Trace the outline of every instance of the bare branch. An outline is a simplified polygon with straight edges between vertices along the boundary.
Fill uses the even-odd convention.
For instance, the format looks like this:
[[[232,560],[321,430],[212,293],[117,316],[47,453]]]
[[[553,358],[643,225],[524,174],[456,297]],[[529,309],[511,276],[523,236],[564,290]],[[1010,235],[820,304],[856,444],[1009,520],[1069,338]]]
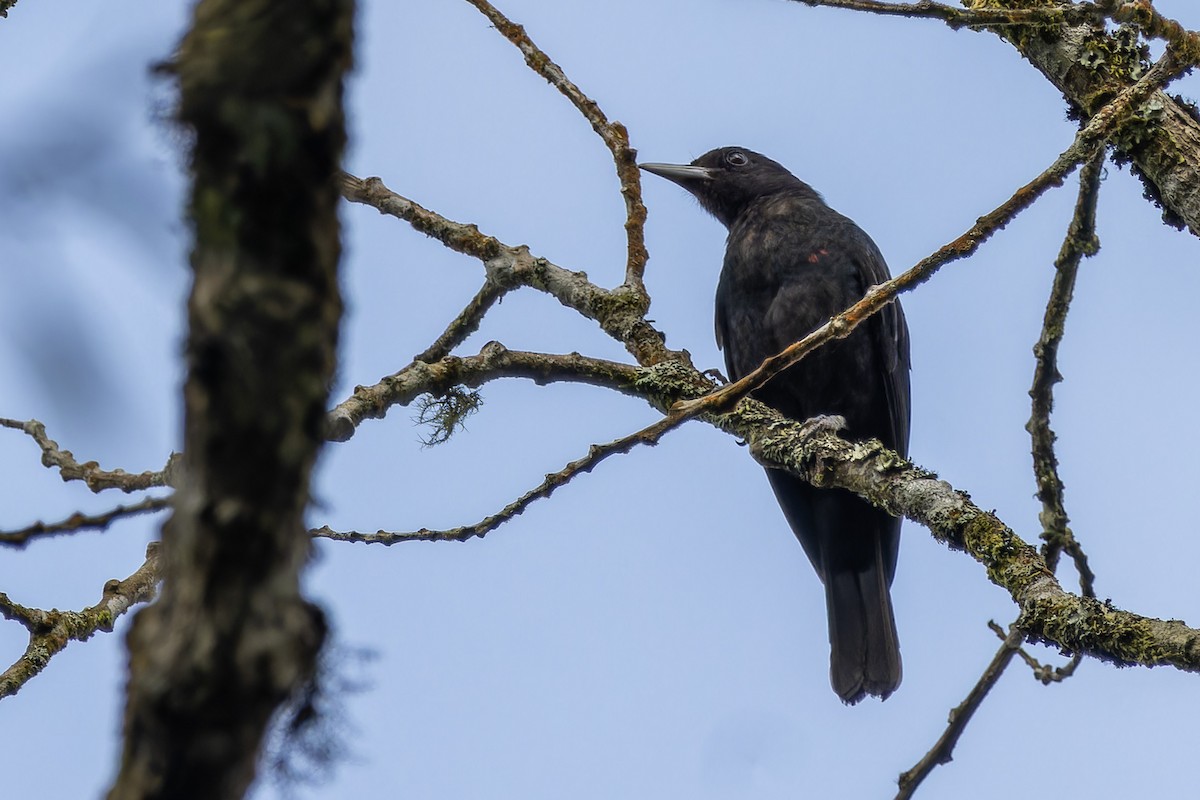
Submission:
[[[450,354],[452,350],[478,329],[483,317],[491,307],[501,300],[508,290],[485,280],[484,284],[464,309],[448,326],[441,336],[423,352],[413,357],[413,360],[428,363],[434,362]]]
[[[43,538],[86,530],[106,530],[114,521],[147,513],[152,513],[169,508],[172,501],[172,497],[148,497],[139,502],[128,506],[122,505],[103,513],[95,514],[74,513],[64,520],[52,523],[37,522],[24,528],[11,531],[0,531],[0,544],[24,547],[30,540]]]
[[[548,56],[533,43],[522,26],[513,23],[486,0],[467,0],[490,20],[499,32],[522,51],[528,66],[568,98],[593,127],[612,154],[626,207],[627,259],[625,285],[644,301],[641,313],[645,313],[650,304],[643,282],[644,270],[648,257],[644,239],[644,226],[647,213],[641,197],[640,172],[636,165],[636,151],[630,147],[628,132],[621,123],[609,121],[597,104],[583,93]]]
[[[599,323],[603,330],[626,347],[641,364],[648,366],[666,359],[687,361],[686,354],[666,349],[663,335],[645,320],[645,298],[628,285],[606,290],[589,281],[585,273],[566,270],[542,258],[533,257],[526,246],[513,247],[480,232],[475,225],[451,221],[388,189],[379,178],[361,179],[347,173],[342,174],[342,193],[347,200],[372,206],[381,212],[404,220],[417,230],[438,240],[451,249],[483,261],[490,281],[500,287],[530,286],[553,296],[563,305]]]
[[[1043,664],[1035,658],[1024,648],[1020,647],[1016,652],[1032,670],[1033,677],[1044,685],[1061,682],[1073,675],[1082,660],[1082,655],[1075,652],[1065,666],[1057,667],[1050,664]],[[988,621],[989,628],[1003,641],[1007,635],[1003,629],[993,621]]]
[[[16,694],[26,683],[41,672],[53,656],[60,652],[72,641],[84,641],[99,631],[112,632],[115,621],[133,606],[154,598],[159,577],[159,543],[153,542],[148,546],[144,563],[124,581],[110,580],[105,584],[101,600],[97,604],[78,612],[31,609],[12,603],[5,594],[0,593],[0,613],[8,619],[21,622],[30,632],[29,642],[22,656],[0,675],[0,699]]]
[[[1056,437],[1050,426],[1050,417],[1053,407],[1053,385],[1063,379],[1057,368],[1057,357],[1081,259],[1098,253],[1099,243],[1095,231],[1095,212],[1104,157],[1101,150],[1081,169],[1079,194],[1071,223],[1055,264],[1056,272],[1047,304],[1041,336],[1033,349],[1036,363],[1032,386],[1029,392],[1032,402],[1031,416],[1025,427],[1031,437],[1034,472],[1037,485],[1037,495],[1043,507],[1038,517],[1043,527],[1042,538],[1045,542],[1042,553],[1050,569],[1055,571],[1060,551],[1065,550],[1073,559],[1080,577],[1081,592],[1088,597],[1094,597],[1094,575],[1088,565],[1086,556],[1070,529],[1063,496],[1063,485],[1058,473],[1054,444]]]
[[[75,458],[71,451],[61,449],[57,442],[48,437],[44,424],[36,420],[22,421],[0,418],[0,426],[21,431],[33,438],[42,451],[42,464],[49,468],[58,468],[64,482],[76,480],[84,482],[95,494],[108,489],[119,489],[127,494],[153,487],[166,486],[171,464],[160,471],[131,474],[119,469],[110,471],[101,469],[97,462],[91,461],[81,464]]]
[[[973,715],[1005,670],[1024,638],[1023,632],[1014,625],[991,661],[976,684],[961,703],[950,711],[947,728],[935,744],[917,764],[899,776],[896,800],[907,800],[911,798],[924,779],[938,766],[946,764],[952,760],[953,750]]]
[[[488,342],[476,356],[462,357],[448,356],[434,363],[416,361],[371,387],[357,386],[352,395],[329,412],[326,421],[327,437],[333,441],[347,441],[365,418],[383,418],[392,406],[409,404],[422,394],[440,395],[452,387],[460,385],[475,388],[490,380],[503,377],[518,377],[531,379],[540,384],[562,381],[580,382],[610,388],[635,396],[646,396],[637,386],[647,370],[623,363],[587,357],[575,353],[559,355],[510,350],[497,342]]]

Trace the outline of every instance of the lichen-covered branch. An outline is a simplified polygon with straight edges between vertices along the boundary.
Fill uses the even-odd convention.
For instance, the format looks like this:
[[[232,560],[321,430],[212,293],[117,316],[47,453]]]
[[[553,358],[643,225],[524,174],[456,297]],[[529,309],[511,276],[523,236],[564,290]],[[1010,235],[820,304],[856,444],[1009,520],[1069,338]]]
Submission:
[[[170,472],[170,464],[162,470],[131,474],[120,469],[104,471],[95,460],[79,464],[71,451],[61,449],[57,442],[49,438],[43,423],[36,420],[21,421],[0,417],[0,426],[21,431],[33,438],[42,451],[42,464],[48,468],[57,468],[64,482],[73,481],[82,481],[95,493],[110,489],[118,489],[126,493],[168,485],[168,476]]]
[[[710,420],[723,429],[747,441],[753,454],[766,465],[788,468],[818,486],[833,486],[851,490],[894,515],[902,515],[928,528],[937,541],[966,552],[985,567],[989,580],[1008,591],[1021,612],[1016,624],[1032,638],[1119,665],[1170,665],[1187,671],[1200,671],[1200,631],[1177,620],[1158,620],[1122,610],[1110,604],[1070,593],[1062,588],[1037,550],[1014,534],[996,515],[978,508],[968,496],[881,446],[878,441],[848,442],[826,432],[788,420],[761,403],[746,399],[732,413]]]
[[[372,206],[381,212],[404,220],[417,230],[436,239],[454,251],[476,258],[484,263],[489,281],[499,287],[529,286],[551,295],[563,305],[598,323],[603,330],[626,347],[642,365],[650,365],[666,359],[686,359],[685,354],[665,348],[663,335],[645,320],[646,305],[637,290],[623,285],[608,291],[589,281],[586,274],[565,269],[532,255],[526,246],[510,246],[491,236],[481,233],[475,225],[451,221],[388,189],[379,178],[361,179],[348,174],[342,174],[342,193],[347,200]]]
[[[940,20],[953,29],[968,27],[1037,26],[1047,27],[1094,22],[1103,18],[1102,12],[1094,6],[1070,3],[1054,4],[1034,8],[980,7],[960,8],[928,0],[912,3],[883,2],[879,0],[794,0],[812,7],[827,7],[885,15]]]
[[[1087,118],[1145,73],[1145,49],[1133,30],[1168,41],[1178,72],[1200,64],[1200,35],[1159,13],[1148,0],[1064,4],[1045,0],[962,0],[965,10],[931,2],[890,3],[867,0],[797,0],[809,6],[828,6],[881,14],[938,19],[955,28],[987,28],[1009,42],[1062,93],[1072,108]],[[1200,114],[1191,106],[1158,90],[1143,100],[1145,107],[1111,135],[1110,141],[1119,151],[1118,163],[1131,162],[1145,184],[1147,197],[1164,207],[1164,220],[1200,236]],[[1104,24],[1104,17],[1132,26],[1109,31]]]
[[[60,652],[72,641],[85,641],[99,631],[111,632],[116,619],[135,605],[154,598],[159,577],[159,544],[153,542],[148,546],[145,562],[125,580],[110,580],[105,584],[100,602],[79,612],[33,609],[13,603],[5,594],[0,593],[0,615],[23,625],[30,633],[28,645],[20,658],[0,675],[0,699],[16,694],[25,684],[43,670],[53,656]]]
[[[1116,1],[1096,3],[1115,22],[1135,25],[1145,36],[1162,39],[1173,45],[1182,59],[1192,64],[1200,64],[1200,34],[1187,29],[1177,21],[1165,16],[1155,9],[1149,0]]]
[[[641,302],[643,315],[650,304],[643,282],[644,270],[648,257],[644,237],[644,228],[647,212],[641,197],[640,172],[636,164],[636,151],[631,147],[627,130],[620,122],[610,122],[599,106],[569,80],[562,69],[534,44],[522,26],[512,22],[486,0],[467,0],[489,19],[499,32],[520,50],[530,68],[546,80],[572,102],[601,138],[612,154],[626,207],[627,262],[626,266],[625,285]]]
[[[87,514],[77,512],[60,521],[51,523],[37,522],[23,528],[10,531],[0,531],[0,544],[22,547],[28,544],[31,540],[88,530],[105,530],[117,520],[148,513],[153,513],[170,508],[171,497],[147,497],[137,503],[129,505],[119,505],[115,508],[98,514]]]
[[[1095,231],[1095,213],[1104,158],[1101,151],[1085,165],[1080,174],[1080,189],[1073,217],[1055,265],[1056,271],[1045,313],[1041,335],[1034,347],[1035,369],[1031,390],[1031,415],[1026,427],[1031,437],[1031,446],[1038,498],[1043,506],[1038,518],[1042,524],[1043,555],[1051,571],[1056,569],[1059,553],[1065,550],[1073,559],[1079,574],[1081,591],[1085,596],[1094,597],[1094,577],[1085,554],[1071,531],[1063,497],[1063,485],[1058,473],[1054,444],[1056,437],[1050,426],[1050,417],[1053,407],[1053,386],[1062,379],[1056,362],[1081,259],[1098,253],[1099,243]]]
[[[754,399],[745,399],[731,412],[719,415],[705,414],[701,418],[748,442],[755,457],[767,465],[789,469],[818,485],[836,486],[855,492],[894,514],[903,515],[929,528],[939,541],[968,553],[986,567],[989,579],[1009,591],[1021,612],[1018,623],[1031,637],[1117,664],[1169,664],[1185,670],[1200,670],[1200,632],[1179,622],[1150,619],[1064,591],[1037,550],[1020,539],[994,515],[977,508],[966,495],[886,449],[877,441],[848,442],[826,432],[824,426],[792,421]],[[681,421],[678,402],[694,396],[699,389],[695,371],[678,363],[665,363],[648,370],[623,366],[624,385],[670,414],[651,426],[614,442],[602,454],[621,452],[637,444],[655,441]],[[390,543],[424,539],[466,539],[490,531],[594,462],[587,457],[548,479],[497,514],[478,523],[447,531],[387,532],[340,532],[325,528],[314,533],[327,538]]]
[[[1074,653],[1069,661],[1063,666],[1055,666],[1041,663],[1023,647],[1016,652],[1031,670],[1033,678],[1044,685],[1061,682],[1073,675],[1082,660],[1082,656],[1079,652]],[[1009,635],[993,621],[988,621],[989,628],[1003,641]]]
[[[1135,173],[1142,177],[1147,196],[1163,207],[1165,220],[1179,227],[1187,226],[1193,234],[1200,235],[1200,116],[1188,105],[1157,90],[1140,102],[1138,111],[1108,137],[1117,150],[1117,163],[1131,162]],[[1110,32],[1104,25],[1067,26],[1050,36],[1045,28],[996,28],[996,33],[1010,43],[1062,93],[1071,107],[1086,118],[1145,73],[1146,50],[1133,27],[1124,26]],[[1172,74],[1194,67],[1200,54],[1194,35],[1175,35],[1183,29],[1150,20],[1149,30],[1168,37],[1168,53],[1174,62]],[[1139,3],[1114,5],[1114,18],[1134,19]],[[990,0],[986,5],[1005,8],[1019,7],[1015,0]]]

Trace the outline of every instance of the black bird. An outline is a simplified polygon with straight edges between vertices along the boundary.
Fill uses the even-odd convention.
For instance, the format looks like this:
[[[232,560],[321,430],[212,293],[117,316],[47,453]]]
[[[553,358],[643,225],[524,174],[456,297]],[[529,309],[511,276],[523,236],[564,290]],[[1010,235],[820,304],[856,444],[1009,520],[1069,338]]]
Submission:
[[[688,165],[640,164],[642,169],[665,178],[687,190],[730,231],[716,296],[716,338],[731,379],[737,380],[865,295],[868,288],[891,277],[875,243],[851,220],[828,207],[817,192],[769,158],[741,147],[725,147],[708,152]],[[846,490],[814,487],[783,471],[767,469],[768,477],[786,518],[825,585],[831,655],[831,685],[843,701],[851,705],[869,694],[886,699],[901,682],[901,660],[889,588],[895,573],[901,521]],[[755,397],[797,421],[821,415],[840,415],[846,419],[845,435],[859,440],[874,437],[906,456],[909,434],[909,348],[906,322],[898,302],[894,302],[842,339],[823,346],[754,392]]]

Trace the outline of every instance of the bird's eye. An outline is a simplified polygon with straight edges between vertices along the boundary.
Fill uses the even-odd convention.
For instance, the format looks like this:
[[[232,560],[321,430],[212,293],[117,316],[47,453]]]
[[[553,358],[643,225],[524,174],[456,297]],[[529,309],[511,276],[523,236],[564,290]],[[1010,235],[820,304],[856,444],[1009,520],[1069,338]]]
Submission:
[[[738,167],[744,166],[748,164],[749,160],[745,153],[738,151],[733,151],[726,154],[725,159],[726,163],[731,166]]]

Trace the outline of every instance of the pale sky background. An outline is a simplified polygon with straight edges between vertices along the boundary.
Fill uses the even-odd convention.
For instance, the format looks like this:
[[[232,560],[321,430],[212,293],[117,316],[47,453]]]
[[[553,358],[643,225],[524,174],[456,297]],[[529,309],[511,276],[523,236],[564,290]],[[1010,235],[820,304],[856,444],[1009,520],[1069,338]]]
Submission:
[[[907,522],[894,594],[905,665],[904,683],[891,700],[844,708],[829,688],[823,592],[753,460],[728,436],[693,423],[655,447],[610,460],[480,542],[382,547],[321,543],[306,585],[331,616],[340,645],[377,653],[361,671],[370,687],[345,702],[347,757],[328,783],[300,790],[303,798],[890,798],[896,778],[930,747],[999,644],[985,621],[1010,622],[1015,608],[975,562]],[[684,162],[717,145],[743,144],[781,161],[869,232],[898,273],[961,232],[1047,166],[1073,137],[1059,93],[996,36],[771,0],[610,0],[601,4],[504,0],[501,5],[611,117],[625,122],[644,160]],[[0,416],[41,419],[61,445],[108,468],[159,469],[180,440],[181,324],[187,277],[181,158],[172,132],[157,120],[170,93],[148,75],[148,65],[169,55],[187,20],[185,2],[25,0],[0,25]],[[1200,623],[1196,384],[1200,242],[1163,226],[1128,172],[1109,166],[1099,205],[1100,255],[1084,264],[1062,351],[1055,426],[1072,522],[1097,574],[1097,592],[1125,609]],[[368,1],[360,3],[358,67],[349,89],[352,141],[346,164],[431,208],[612,286],[624,266],[623,209],[609,155],[581,117],[464,1]],[[1039,532],[1025,425],[1035,342],[1056,255],[1076,196],[1072,178],[984,247],[904,299],[913,340],[913,458],[992,508],[1028,542]],[[1014,662],[954,753],[918,794],[924,798],[1192,796],[1200,683],[1175,669],[1116,669],[1088,660],[1068,683],[1044,688]],[[367,530],[459,526],[490,514],[587,449],[651,422],[655,411],[602,389],[512,381],[485,386],[486,406],[448,445],[422,450],[407,408],[363,424],[352,442],[329,447],[320,466],[312,523]],[[337,399],[400,368],[427,346],[480,285],[482,266],[363,206],[346,206],[345,323]],[[126,617],[114,634],[71,645],[34,681],[0,705],[0,794],[6,797],[95,798],[109,785],[118,754]],[[651,318],[704,369],[722,364],[712,337],[712,303],[725,232],[676,186],[648,179]],[[27,606],[79,608],[96,602],[104,581],[135,570],[160,518],[0,552],[0,590]],[[511,294],[459,352],[473,353],[492,338],[518,348],[628,359],[619,345],[545,295]],[[0,430],[3,529],[126,501],[60,482],[21,433]],[[0,661],[9,665],[25,647],[22,628],[0,624]],[[1187,0],[1158,0],[1158,9],[1200,28],[1200,7]],[[1172,88],[1200,97],[1194,77]]]

